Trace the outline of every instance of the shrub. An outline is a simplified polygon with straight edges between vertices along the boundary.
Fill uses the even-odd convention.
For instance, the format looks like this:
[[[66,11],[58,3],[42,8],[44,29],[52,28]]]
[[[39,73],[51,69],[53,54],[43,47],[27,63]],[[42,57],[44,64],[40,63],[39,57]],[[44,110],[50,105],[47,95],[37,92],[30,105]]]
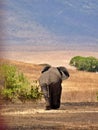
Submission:
[[[75,66],[78,70],[82,70],[92,72],[97,72],[98,70],[98,59],[97,59],[93,57],[84,57],[80,56],[77,56],[73,57],[70,61],[70,65]]]
[[[16,67],[11,65],[3,64],[5,65],[1,65],[0,68],[0,82],[2,79],[3,83],[3,88],[2,88],[0,93],[3,99],[9,100],[12,101],[17,101],[15,100],[20,99],[22,101],[28,100],[32,100],[33,98],[33,100],[41,98],[41,93],[39,91],[39,87],[37,83],[38,82],[34,82],[36,83],[35,87],[33,83],[32,87],[29,82],[26,77],[25,77],[23,73],[20,73]]]
[[[97,97],[97,101],[98,99],[98,92],[96,93]]]
[[[33,81],[33,85],[32,83],[30,90],[28,91],[25,89],[21,89],[20,93],[19,94],[19,99],[24,102],[26,100],[34,100],[41,99],[42,95],[42,94],[39,90],[39,86],[37,82],[38,81]]]

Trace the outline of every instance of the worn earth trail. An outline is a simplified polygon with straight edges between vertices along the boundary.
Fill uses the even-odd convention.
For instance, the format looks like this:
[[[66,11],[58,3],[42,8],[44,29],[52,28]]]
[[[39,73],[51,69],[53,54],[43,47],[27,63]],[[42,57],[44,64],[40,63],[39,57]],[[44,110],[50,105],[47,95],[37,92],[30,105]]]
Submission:
[[[79,102],[66,103],[62,103],[60,109],[56,110],[50,110],[48,111],[44,110],[44,103],[42,102],[40,103],[35,103],[17,104],[10,104],[4,105],[2,111],[1,109],[1,114],[4,118],[5,122],[7,125],[7,130],[98,130],[98,103],[89,102],[85,102],[77,103]]]

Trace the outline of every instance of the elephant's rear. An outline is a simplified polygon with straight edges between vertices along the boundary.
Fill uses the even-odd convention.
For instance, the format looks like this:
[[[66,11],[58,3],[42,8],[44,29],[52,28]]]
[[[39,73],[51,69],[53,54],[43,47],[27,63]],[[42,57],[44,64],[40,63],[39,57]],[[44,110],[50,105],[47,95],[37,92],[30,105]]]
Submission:
[[[45,67],[43,70],[41,75],[39,79],[39,83],[41,87],[42,91],[43,92],[46,103],[46,108],[47,110],[52,109],[58,109],[60,107],[60,103],[62,88],[61,84],[63,79],[62,78],[65,77],[64,79],[65,79],[70,76],[69,75],[67,72],[66,68],[62,67],[53,67],[47,66],[49,67]]]

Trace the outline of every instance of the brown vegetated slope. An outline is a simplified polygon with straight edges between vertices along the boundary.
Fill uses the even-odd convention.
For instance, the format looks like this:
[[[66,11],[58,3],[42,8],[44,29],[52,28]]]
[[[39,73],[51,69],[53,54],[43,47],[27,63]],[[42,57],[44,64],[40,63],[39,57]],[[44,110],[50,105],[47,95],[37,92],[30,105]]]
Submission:
[[[77,102],[76,101],[80,102],[85,101],[91,102],[92,101],[97,101],[96,98],[96,92],[98,92],[98,73],[85,72],[76,70],[74,69],[75,70],[68,69],[68,70],[70,74],[70,78],[67,80],[63,81],[62,87],[63,85],[62,96],[62,100],[63,102],[67,101],[70,102],[68,101],[73,101]],[[42,65],[33,64],[29,63],[19,62],[20,61],[15,61],[0,59],[0,63],[6,63],[11,64],[17,66],[18,69],[25,74],[29,81],[31,82],[35,80],[38,80],[39,76],[40,76],[41,70],[43,67]]]
[[[65,101],[74,101],[81,102],[86,101],[90,102],[97,101],[96,98],[96,92],[98,92],[98,73],[85,72],[76,70],[69,70],[70,74],[70,78],[67,80],[63,82],[63,93],[66,93],[65,95],[63,94],[63,97]]]
[[[98,90],[98,74],[96,73],[85,72],[74,70],[68,69],[70,74],[70,78],[67,80],[63,82],[62,87],[63,85],[62,95],[61,106],[59,110],[57,110],[45,111],[44,109],[45,103],[44,105],[44,100],[42,100],[36,103],[32,102],[28,102],[24,104],[21,103],[11,104],[4,103],[2,107],[1,114],[0,125],[4,125],[3,126],[2,130],[6,125],[8,130],[58,130],[98,130],[98,104],[96,98],[96,93]],[[17,66],[19,70],[25,74],[30,81],[31,83],[33,80],[37,80],[40,75],[40,71],[44,67],[40,65],[37,65],[21,62],[0,59],[0,64],[3,63],[13,64],[13,65]]]

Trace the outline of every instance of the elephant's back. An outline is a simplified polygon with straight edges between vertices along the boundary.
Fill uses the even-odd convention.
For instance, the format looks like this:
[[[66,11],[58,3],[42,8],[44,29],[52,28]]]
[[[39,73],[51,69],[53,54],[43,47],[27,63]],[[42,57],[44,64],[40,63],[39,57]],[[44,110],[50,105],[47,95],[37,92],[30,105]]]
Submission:
[[[51,68],[47,71],[43,73],[42,74],[39,79],[40,86],[41,85],[46,83],[48,85],[52,83],[56,83],[61,81],[61,76],[58,70],[56,69],[58,68],[53,67]]]

